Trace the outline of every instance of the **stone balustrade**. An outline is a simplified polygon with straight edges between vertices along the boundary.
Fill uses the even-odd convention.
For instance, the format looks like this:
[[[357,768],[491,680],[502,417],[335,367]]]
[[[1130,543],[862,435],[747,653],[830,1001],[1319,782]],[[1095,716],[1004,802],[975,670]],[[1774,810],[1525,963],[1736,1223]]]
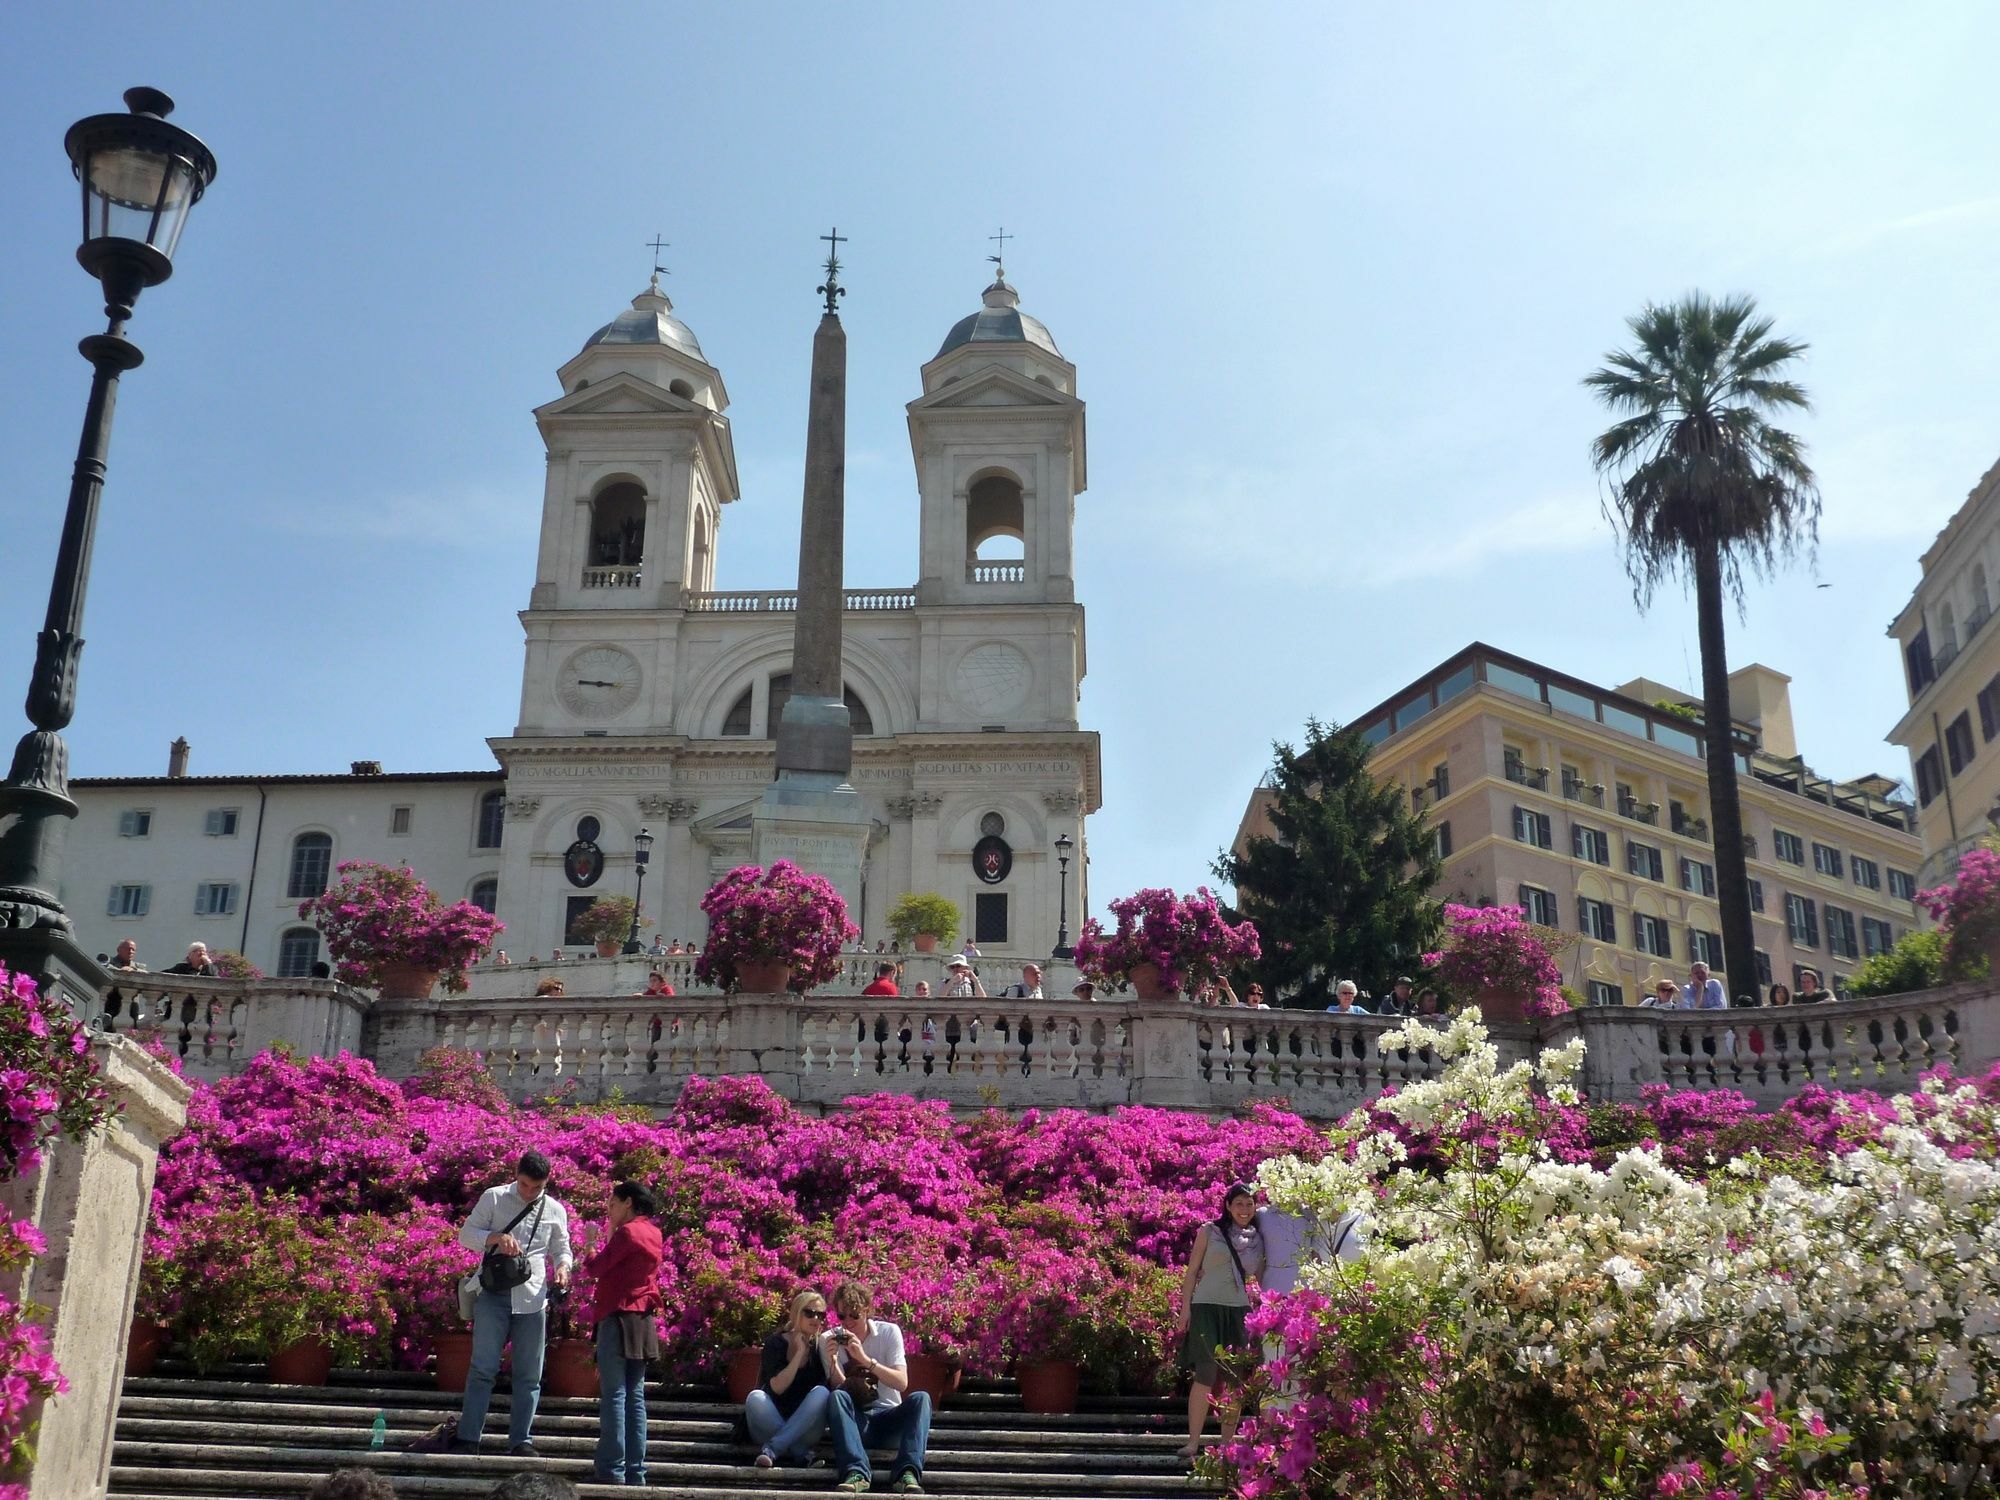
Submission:
[[[531,997],[544,979],[558,978],[571,995],[630,995],[645,990],[650,972],[662,972],[679,996],[715,996],[722,992],[695,976],[696,955],[654,955],[640,954],[605,959],[594,956],[480,965],[469,972],[469,996],[479,999]],[[821,989],[855,994],[872,982],[879,962],[900,962],[904,967],[899,987],[907,994],[926,981],[935,993],[944,986],[946,952],[879,954],[871,953],[842,954],[839,974]],[[984,957],[975,965],[984,985],[994,993],[1020,980],[1019,960]],[[1066,999],[1080,976],[1072,963],[1064,960],[1041,960],[1044,993]]]
[[[1268,1100],[1322,1121],[1336,1118],[1384,1090],[1436,1076],[1442,1064],[1428,1052],[1380,1045],[1397,1018],[1301,1011],[1200,1008],[1181,1002],[866,997],[853,992],[876,959],[854,954],[842,983],[805,997],[684,994],[659,1000],[634,993],[651,967],[692,966],[690,958],[593,960],[481,970],[469,995],[386,1001],[326,980],[206,980],[172,975],[115,975],[88,1020],[101,1031],[158,1037],[195,1079],[224,1077],[276,1042],[308,1054],[362,1053],[392,1078],[409,1075],[424,1052],[440,1044],[481,1054],[504,1091],[521,1100],[556,1094],[669,1107],[687,1079],[759,1074],[780,1094],[806,1108],[827,1108],[852,1095],[886,1091],[944,1100],[957,1109],[1146,1105],[1233,1113]],[[1493,1026],[1504,1062],[1583,1036],[1587,1046],[1581,1086],[1599,1102],[1636,1102],[1648,1086],[1738,1090],[1768,1109],[1812,1086],[1902,1093],[1939,1066],[1973,1077],[2000,1062],[2000,989],[1981,984],[1787,1010],[1691,1012],[1609,1007],[1577,1010],[1540,1023]],[[538,999],[536,977],[558,972],[570,993]],[[1065,994],[1068,971],[1050,969],[1049,994]],[[937,956],[907,955],[910,974]]]

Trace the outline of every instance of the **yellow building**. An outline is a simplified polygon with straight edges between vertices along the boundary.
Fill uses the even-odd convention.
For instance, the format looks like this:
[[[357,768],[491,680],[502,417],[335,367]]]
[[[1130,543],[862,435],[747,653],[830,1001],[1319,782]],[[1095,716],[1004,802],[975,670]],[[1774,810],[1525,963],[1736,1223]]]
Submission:
[[[1919,807],[1917,826],[1925,856],[1918,874],[1925,886],[1943,882],[1953,871],[1958,855],[2000,827],[2000,711],[2000,630],[1984,631],[1992,615],[1991,579],[2000,576],[2000,463],[1985,474],[1921,559],[1922,579],[1913,596],[1889,627],[1903,654],[1910,707],[1887,736],[1909,752]]]
[[[1656,703],[1681,696],[1642,678],[1610,691],[1476,642],[1353,722],[1374,747],[1373,767],[1430,814],[1445,861],[1438,896],[1467,903],[1521,904],[1532,919],[1578,938],[1561,956],[1567,982],[1596,1003],[1636,1003],[1663,976],[1682,982],[1696,958],[1708,963],[1733,995],[1750,991],[1749,978],[1724,975],[1700,725]],[[1920,850],[1910,806],[1893,798],[1894,782],[1885,776],[1837,783],[1811,773],[1796,750],[1786,675],[1756,664],[1731,674],[1761,989],[1810,968],[1836,988],[1856,963],[1920,924],[1913,901]],[[1270,790],[1261,786],[1251,797],[1236,842],[1269,831]],[[1354,976],[1379,988],[1384,976]]]

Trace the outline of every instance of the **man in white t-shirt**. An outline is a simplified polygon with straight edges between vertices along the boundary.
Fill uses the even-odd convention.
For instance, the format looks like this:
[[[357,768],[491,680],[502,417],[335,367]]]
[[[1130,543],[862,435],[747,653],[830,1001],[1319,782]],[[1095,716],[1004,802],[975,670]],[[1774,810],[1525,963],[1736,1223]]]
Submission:
[[[1351,1262],[1359,1259],[1364,1249],[1365,1222],[1359,1212],[1350,1210],[1336,1221],[1330,1234],[1322,1234],[1319,1222],[1266,1206],[1257,1209],[1255,1220],[1263,1241],[1267,1265],[1258,1281],[1266,1298],[1296,1291],[1301,1265],[1305,1259],[1335,1259]],[[1297,1381],[1287,1381],[1270,1404],[1281,1409],[1298,1400]],[[1265,1363],[1273,1363],[1284,1354],[1282,1340],[1268,1335],[1263,1342]]]
[[[834,1393],[827,1412],[839,1477],[835,1487],[850,1493],[866,1493],[873,1479],[868,1450],[895,1445],[891,1489],[897,1493],[919,1494],[931,1420],[931,1397],[923,1391],[910,1391],[901,1330],[896,1324],[871,1319],[872,1293],[859,1283],[849,1282],[838,1287],[832,1300],[838,1322],[822,1336]],[[849,1373],[863,1370],[874,1377],[878,1393],[865,1410],[858,1410],[848,1383]]]

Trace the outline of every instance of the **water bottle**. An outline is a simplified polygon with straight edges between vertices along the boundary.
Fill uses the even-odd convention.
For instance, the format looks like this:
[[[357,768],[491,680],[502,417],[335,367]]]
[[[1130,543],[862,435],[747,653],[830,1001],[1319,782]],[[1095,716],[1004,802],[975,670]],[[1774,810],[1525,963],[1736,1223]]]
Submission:
[[[373,1420],[369,1445],[369,1451],[381,1451],[385,1447],[387,1431],[386,1411],[378,1411]]]

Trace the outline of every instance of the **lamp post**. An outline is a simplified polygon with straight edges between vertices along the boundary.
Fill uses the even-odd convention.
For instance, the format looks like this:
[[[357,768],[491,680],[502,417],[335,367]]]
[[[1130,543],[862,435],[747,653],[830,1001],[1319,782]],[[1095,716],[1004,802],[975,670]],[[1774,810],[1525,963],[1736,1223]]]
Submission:
[[[1060,959],[1068,959],[1074,956],[1074,948],[1070,945],[1067,930],[1066,888],[1068,864],[1074,841],[1065,833],[1058,836],[1054,845],[1059,861],[1059,928],[1057,942],[1052,951],[1052,956]]]
[[[216,161],[202,141],[166,120],[174,102],[156,89],[134,88],[124,94],[129,113],[92,115],[72,125],[63,141],[81,188],[83,237],[76,258],[102,284],[108,327],[78,344],[93,373],[48,605],[25,706],[33,727],[19,742],[0,794],[0,822],[13,821],[0,838],[0,955],[78,989],[95,983],[95,968],[74,944],[71,921],[58,896],[66,822],[79,811],[67,791],[68,749],[61,736],[74,714],[85,596],[118,382],[144,358],[123,332],[139,293],[171,276],[173,252],[192,208],[215,177]]]
[[[641,952],[641,945],[638,937],[643,899],[643,883],[649,863],[653,837],[643,826],[634,837],[634,862],[637,873],[637,881],[632,922],[623,950],[626,955],[635,955]]]

